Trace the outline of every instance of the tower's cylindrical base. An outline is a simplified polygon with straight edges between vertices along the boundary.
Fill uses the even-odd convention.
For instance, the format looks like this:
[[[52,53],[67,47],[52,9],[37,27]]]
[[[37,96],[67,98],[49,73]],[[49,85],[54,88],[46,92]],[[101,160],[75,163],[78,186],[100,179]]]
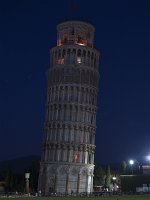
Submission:
[[[55,193],[60,194],[58,193],[74,194],[87,193],[91,193],[93,190],[93,177],[94,165],[92,164],[85,165],[77,164],[71,164],[65,163],[67,164],[62,163],[56,164],[58,163],[46,163],[42,164],[41,162],[41,168],[39,176],[39,182],[38,189],[41,190],[43,195],[50,195],[51,193]]]

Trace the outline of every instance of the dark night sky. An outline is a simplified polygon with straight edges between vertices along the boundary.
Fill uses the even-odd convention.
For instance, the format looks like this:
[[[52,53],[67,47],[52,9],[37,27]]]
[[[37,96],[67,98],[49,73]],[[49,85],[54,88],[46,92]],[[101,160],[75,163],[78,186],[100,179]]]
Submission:
[[[100,73],[101,77],[99,90],[98,103],[96,147],[96,152],[95,157],[97,161],[106,163],[122,161],[131,158],[141,159],[150,153],[150,1],[146,0],[102,0],[83,0],[69,1],[61,0],[57,1],[43,0],[1,0],[0,3],[0,160],[6,160],[21,156],[32,155],[40,155],[41,149],[41,142],[44,123],[46,92],[46,72],[49,66],[49,51],[56,43],[56,25],[60,22],[67,20],[81,20],[92,23],[96,27],[95,38],[95,48],[99,49],[101,53]],[[71,3],[76,4],[76,11],[71,12],[68,8]]]

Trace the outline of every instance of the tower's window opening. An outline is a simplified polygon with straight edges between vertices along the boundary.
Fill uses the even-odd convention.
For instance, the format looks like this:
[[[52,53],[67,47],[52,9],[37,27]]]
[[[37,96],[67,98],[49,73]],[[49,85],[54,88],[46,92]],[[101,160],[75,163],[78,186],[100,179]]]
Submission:
[[[61,46],[61,39],[58,39],[57,42],[57,46]]]
[[[58,64],[64,64],[64,58],[60,58],[59,60],[58,58]]]
[[[83,51],[83,57],[87,56],[86,55],[86,51],[84,49]]]
[[[73,157],[72,158],[73,162],[77,163],[78,161],[79,163],[79,154],[77,153],[73,153]]]
[[[80,65],[81,61],[81,57],[77,57],[77,63],[79,63]]]
[[[77,44],[80,45],[81,45],[85,46],[86,44],[86,40],[83,38],[79,36],[78,36],[77,40]]]
[[[74,32],[74,28],[72,28],[71,33],[71,35],[74,35],[75,31]]]
[[[63,49],[62,56],[63,57],[65,57],[65,53],[66,53],[65,49]]]
[[[68,39],[68,37],[66,35],[64,38],[64,44],[66,44]]]
[[[58,55],[58,59],[62,58],[61,57],[61,53],[59,49]]]
[[[67,44],[68,40],[68,35],[66,33],[63,37],[63,38],[57,40],[57,45],[60,46],[64,44]]]
[[[76,49],[73,49],[73,55],[77,54],[76,53]]]

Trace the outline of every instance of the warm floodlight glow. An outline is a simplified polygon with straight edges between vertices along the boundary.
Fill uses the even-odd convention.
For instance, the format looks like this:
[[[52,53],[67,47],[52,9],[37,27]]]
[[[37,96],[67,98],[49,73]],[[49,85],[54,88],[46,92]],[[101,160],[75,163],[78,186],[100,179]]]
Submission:
[[[135,164],[134,163],[134,160],[130,160],[129,163],[131,165]]]
[[[85,46],[87,44],[81,43],[77,43],[78,45]]]
[[[58,59],[57,63],[60,64],[64,64],[64,58],[60,58],[62,59]]]

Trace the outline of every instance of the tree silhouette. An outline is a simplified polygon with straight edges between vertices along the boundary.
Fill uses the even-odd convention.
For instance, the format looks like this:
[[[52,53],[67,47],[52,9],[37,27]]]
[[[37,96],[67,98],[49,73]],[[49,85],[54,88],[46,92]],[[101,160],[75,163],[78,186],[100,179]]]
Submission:
[[[108,166],[106,174],[105,185],[106,188],[109,188],[110,187],[111,179],[111,175],[110,166]]]
[[[122,161],[120,168],[120,174],[124,175],[127,174],[127,163],[124,161]]]

